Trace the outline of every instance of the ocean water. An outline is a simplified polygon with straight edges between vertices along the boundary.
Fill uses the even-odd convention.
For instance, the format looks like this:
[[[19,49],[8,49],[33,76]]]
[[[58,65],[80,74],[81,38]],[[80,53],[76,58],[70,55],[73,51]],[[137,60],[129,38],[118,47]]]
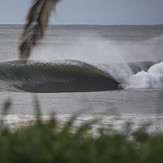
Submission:
[[[156,128],[162,128],[163,118],[163,30],[163,26],[51,26],[47,29],[45,37],[33,51],[29,62],[25,65],[21,65],[18,61],[18,48],[22,31],[22,26],[0,26],[0,57],[1,61],[0,66],[0,97],[1,110],[5,99],[10,98],[12,101],[12,108],[8,113],[6,122],[10,124],[31,120],[34,114],[33,103],[34,94],[37,94],[42,110],[42,114],[46,116],[55,111],[62,122],[68,117],[72,115],[78,115],[78,121],[85,121],[91,118],[101,118],[101,123],[106,125],[113,122],[116,126],[120,126],[127,121],[131,121],[138,125],[147,122],[152,122]]]

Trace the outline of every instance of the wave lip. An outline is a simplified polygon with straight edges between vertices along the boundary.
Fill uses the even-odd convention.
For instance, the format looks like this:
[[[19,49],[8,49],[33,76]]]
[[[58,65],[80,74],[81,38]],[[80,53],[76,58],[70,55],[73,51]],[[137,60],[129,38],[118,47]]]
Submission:
[[[108,74],[100,70],[96,67],[91,65],[84,62],[77,61],[73,61],[57,61],[49,63],[43,62],[31,61],[24,65],[18,61],[4,62],[0,64],[0,88],[3,82],[6,84],[5,90],[23,91],[32,92],[46,93],[55,92],[86,92],[95,91],[114,90],[118,89],[119,83],[115,80]]]

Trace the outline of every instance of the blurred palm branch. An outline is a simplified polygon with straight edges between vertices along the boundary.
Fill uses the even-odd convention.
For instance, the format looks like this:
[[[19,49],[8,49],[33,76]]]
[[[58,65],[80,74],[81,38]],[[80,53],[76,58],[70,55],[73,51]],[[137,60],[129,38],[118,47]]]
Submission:
[[[37,43],[44,35],[46,26],[48,22],[48,20],[53,9],[55,10],[56,4],[61,0],[34,0],[31,8],[27,16],[27,21],[22,35],[22,39],[21,43],[19,47],[19,59],[26,63],[27,60],[31,54],[32,49]]]

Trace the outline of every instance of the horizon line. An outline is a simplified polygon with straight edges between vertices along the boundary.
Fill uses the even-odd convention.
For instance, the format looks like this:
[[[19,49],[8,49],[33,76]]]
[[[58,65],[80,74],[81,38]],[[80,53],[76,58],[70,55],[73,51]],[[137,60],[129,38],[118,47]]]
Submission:
[[[163,26],[163,24],[49,24],[46,26]],[[12,25],[19,26],[23,26],[26,24],[0,24],[0,26],[7,26]]]

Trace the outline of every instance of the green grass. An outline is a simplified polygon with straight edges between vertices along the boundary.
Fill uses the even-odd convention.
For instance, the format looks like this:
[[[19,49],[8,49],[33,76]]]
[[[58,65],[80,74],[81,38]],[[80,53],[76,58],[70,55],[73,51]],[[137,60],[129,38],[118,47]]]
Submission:
[[[129,124],[126,124],[126,128],[125,132],[120,131],[118,132],[110,128],[105,129],[103,128],[99,129],[98,133],[100,133],[95,137],[91,132],[91,126],[94,122],[85,123],[78,127],[73,127],[75,122],[75,118],[73,117],[67,122],[62,126],[53,118],[46,122],[43,122],[40,117],[40,108],[38,100],[36,98],[35,103],[35,108],[37,116],[37,121],[32,125],[28,127],[21,128],[15,131],[9,130],[1,120],[0,129],[0,163],[40,163],[40,162],[44,163],[48,162],[57,163],[163,163],[163,134],[160,133],[150,134],[146,131],[147,127],[143,126],[136,130],[137,131],[132,131]],[[10,102],[8,100],[4,105],[4,114],[6,109],[8,110],[10,106]]]

